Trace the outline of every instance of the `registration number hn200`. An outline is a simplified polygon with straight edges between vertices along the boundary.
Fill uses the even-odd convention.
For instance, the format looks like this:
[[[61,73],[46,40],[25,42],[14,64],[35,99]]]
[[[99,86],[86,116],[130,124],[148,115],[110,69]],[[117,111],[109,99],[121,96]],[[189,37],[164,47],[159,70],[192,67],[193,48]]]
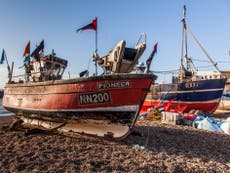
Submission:
[[[101,103],[110,102],[110,96],[108,92],[99,92],[95,93],[91,93],[83,94],[79,94],[79,102],[81,105],[88,104],[94,104]]]

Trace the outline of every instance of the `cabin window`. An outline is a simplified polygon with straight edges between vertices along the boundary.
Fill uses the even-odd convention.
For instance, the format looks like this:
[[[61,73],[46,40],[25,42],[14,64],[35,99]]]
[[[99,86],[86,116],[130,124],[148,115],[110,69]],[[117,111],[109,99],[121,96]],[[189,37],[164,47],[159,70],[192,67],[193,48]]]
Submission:
[[[59,73],[59,74],[61,77],[63,73],[65,68],[63,67],[61,67]]]
[[[51,68],[51,62],[46,62],[45,64],[45,68],[46,70],[50,70]]]
[[[54,76],[58,76],[60,69],[60,65],[59,64],[55,64],[53,69],[52,72]]]
[[[129,48],[125,48],[124,57],[123,59],[131,61],[134,61],[135,57],[136,57],[137,51],[136,49]]]

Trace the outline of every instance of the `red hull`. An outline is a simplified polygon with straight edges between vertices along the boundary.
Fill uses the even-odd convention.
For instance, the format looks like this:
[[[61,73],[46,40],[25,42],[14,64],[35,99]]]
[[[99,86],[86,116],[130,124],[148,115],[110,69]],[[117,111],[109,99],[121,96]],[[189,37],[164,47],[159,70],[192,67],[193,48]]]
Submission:
[[[156,106],[159,107],[163,107],[167,112],[167,110],[171,112],[182,112],[180,113],[188,112],[191,110],[201,110],[207,113],[213,113],[217,108],[219,104],[219,99],[218,101],[202,102],[196,102],[198,103],[192,102],[188,103],[183,102],[165,101],[163,102],[165,103],[160,103],[163,101],[157,100],[145,100],[143,104],[141,109],[140,114],[142,114],[146,113],[148,109]]]
[[[126,78],[122,77],[118,78],[114,78],[110,76],[98,78],[99,77],[92,77],[88,79],[84,80],[68,80],[56,81],[54,84],[52,81],[48,82],[35,83],[31,84],[10,84],[6,85],[5,90],[5,94],[3,100],[3,106],[7,108],[13,108],[21,110],[28,110],[51,111],[77,111],[82,110],[104,108],[108,107],[131,106],[140,106],[142,103],[145,97],[149,87],[152,81],[151,77],[145,78],[141,78],[136,75],[132,75],[132,77],[127,77],[129,75],[124,75]]]

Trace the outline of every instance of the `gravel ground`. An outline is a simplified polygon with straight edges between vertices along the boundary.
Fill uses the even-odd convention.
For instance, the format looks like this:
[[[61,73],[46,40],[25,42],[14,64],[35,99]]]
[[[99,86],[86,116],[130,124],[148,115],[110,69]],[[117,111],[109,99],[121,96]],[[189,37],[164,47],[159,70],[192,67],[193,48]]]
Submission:
[[[162,123],[144,120],[138,120],[135,126],[134,131],[129,137],[121,141],[109,141],[81,135],[76,135],[75,138],[49,132],[43,133],[39,133],[27,135],[24,130],[16,131],[10,131],[4,128],[11,120],[11,117],[0,117],[0,124],[0,173],[15,172],[61,172],[59,173],[68,172],[111,172],[115,173],[124,172],[141,172],[145,173],[150,172],[173,172],[178,173],[182,172],[191,173],[196,172],[219,173],[230,173],[230,136],[228,135],[205,131],[185,126],[160,124]]]

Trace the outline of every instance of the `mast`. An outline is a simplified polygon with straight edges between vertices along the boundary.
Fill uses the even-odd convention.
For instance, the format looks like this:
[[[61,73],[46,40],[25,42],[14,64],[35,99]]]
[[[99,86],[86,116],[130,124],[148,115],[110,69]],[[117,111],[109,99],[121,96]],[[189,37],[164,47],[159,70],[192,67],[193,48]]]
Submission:
[[[98,61],[97,63],[98,59],[98,32],[96,28],[95,37],[95,53],[97,57],[95,60],[95,74],[97,77],[98,73],[98,69],[97,65]],[[97,19],[97,18],[96,17],[96,19]]]
[[[185,57],[186,65],[186,70],[190,72],[191,71],[190,62],[190,58],[188,56],[188,47],[187,40],[188,42],[187,35],[187,31],[186,16],[186,6],[184,5],[183,17],[182,22],[183,22],[182,27],[182,45],[181,58],[181,62],[183,65],[183,60]],[[185,47],[185,55],[184,52],[184,45]]]
[[[184,11],[183,15],[184,13],[182,21],[183,22],[182,27],[182,41],[181,54],[181,67],[183,65],[184,53],[184,35],[185,29],[184,31],[185,17],[185,5],[184,7]]]
[[[187,31],[189,31],[189,32],[195,41],[207,57],[209,60],[211,62],[218,72],[220,72],[219,68],[217,67],[217,63],[213,61],[211,57],[208,54],[204,48],[192,32],[189,27],[186,23],[186,7],[184,4],[184,12],[182,21],[183,23],[182,44],[181,59],[181,63],[183,63],[184,47],[184,43],[185,45],[185,57],[184,57],[186,61],[186,70],[190,72],[191,72],[191,64],[189,64],[193,62],[191,60],[188,56],[187,38]]]
[[[184,5],[183,15],[183,19],[181,20],[182,24],[182,39],[181,56],[181,64],[179,74],[179,81],[180,81],[184,82],[183,81],[188,79],[192,77],[192,74],[190,64],[191,59],[188,57],[188,53],[187,38],[187,32],[186,15],[186,6]],[[186,64],[186,68],[184,65],[184,60]],[[185,50],[185,55],[184,53]]]

